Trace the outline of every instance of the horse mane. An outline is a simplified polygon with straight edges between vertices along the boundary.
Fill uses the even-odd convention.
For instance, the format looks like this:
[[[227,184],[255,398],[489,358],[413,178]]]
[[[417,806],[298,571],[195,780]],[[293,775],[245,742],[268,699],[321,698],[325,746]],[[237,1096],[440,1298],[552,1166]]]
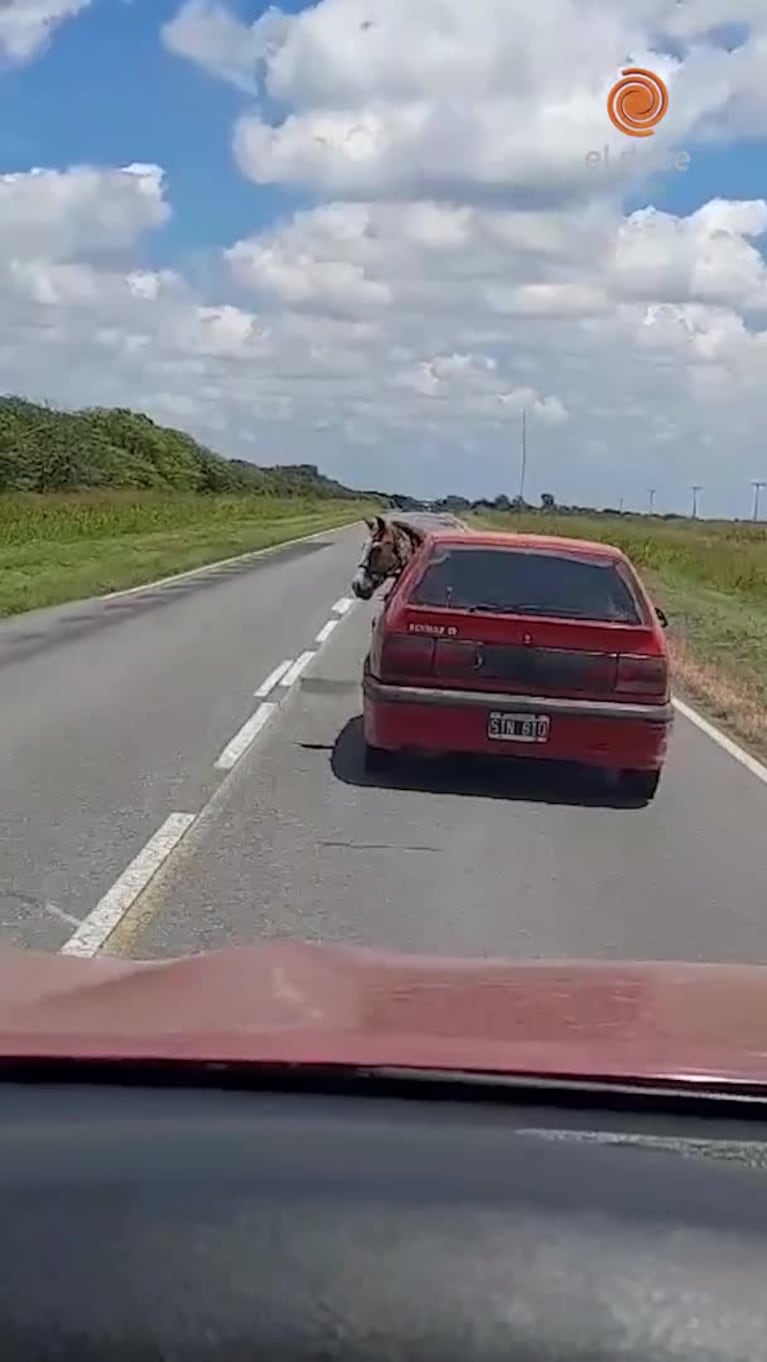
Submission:
[[[367,521],[368,526],[374,539],[377,532],[382,538],[388,530],[397,538],[407,537],[411,547],[414,552],[423,542],[425,537],[424,533],[406,522],[392,517],[385,517],[379,514],[372,520]]]
[[[405,522],[392,520],[392,527],[398,532],[405,535],[410,541],[413,551],[419,548],[424,539],[424,535],[413,526]]]

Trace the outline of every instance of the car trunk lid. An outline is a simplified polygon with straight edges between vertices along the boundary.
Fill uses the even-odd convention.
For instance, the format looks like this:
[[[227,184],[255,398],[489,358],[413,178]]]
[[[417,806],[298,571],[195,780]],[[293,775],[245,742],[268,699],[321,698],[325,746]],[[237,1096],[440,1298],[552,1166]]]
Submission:
[[[546,696],[569,695],[598,698],[615,693],[621,656],[656,655],[655,633],[650,627],[564,621],[547,621],[469,612],[443,611],[407,606],[396,625],[412,642],[402,652],[418,659],[419,684]]]

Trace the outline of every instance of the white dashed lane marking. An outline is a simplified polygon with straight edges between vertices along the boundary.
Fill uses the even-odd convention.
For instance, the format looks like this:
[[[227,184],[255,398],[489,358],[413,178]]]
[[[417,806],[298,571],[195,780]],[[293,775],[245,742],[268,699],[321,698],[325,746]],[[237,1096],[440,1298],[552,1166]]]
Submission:
[[[316,656],[315,652],[310,650],[303,653],[298,658],[291,666],[282,678],[279,684],[285,688],[290,688],[298,679],[301,674],[309,663]]]
[[[172,813],[79,926],[61,949],[62,954],[87,957],[97,954],[105,945],[194,823],[203,816],[211,800],[197,814]],[[280,686],[282,701],[318,652],[316,648],[303,652],[296,660],[286,659],[274,668],[254,693],[262,702],[225,747],[215,764],[216,769],[230,773],[280,706],[280,702],[265,699]],[[332,616],[318,633],[315,644],[322,646],[355,603],[352,598],[339,598],[332,609]],[[68,916],[55,910],[62,917]]]
[[[343,597],[336,602],[332,608],[332,613],[341,616],[345,615],[347,613],[354,603],[353,598]]]
[[[328,621],[319,632],[316,637],[315,642],[320,645],[324,644],[330,635],[339,623],[339,619],[335,618]]]
[[[280,663],[269,675],[257,690],[254,692],[255,698],[266,698],[271,692],[292,665],[293,659],[287,659]]]
[[[215,764],[216,769],[230,771],[248,749],[256,737],[263,728],[277,707],[276,703],[263,702],[245,723],[224,749]]]

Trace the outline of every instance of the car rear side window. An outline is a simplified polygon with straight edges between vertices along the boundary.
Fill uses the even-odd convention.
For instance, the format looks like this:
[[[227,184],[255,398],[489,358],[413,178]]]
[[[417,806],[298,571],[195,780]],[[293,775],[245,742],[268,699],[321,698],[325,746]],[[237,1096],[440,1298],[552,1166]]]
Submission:
[[[612,560],[537,550],[458,546],[436,548],[423,575],[414,588],[409,600],[415,605],[477,612],[502,613],[640,625],[643,621],[638,605],[629,587]]]

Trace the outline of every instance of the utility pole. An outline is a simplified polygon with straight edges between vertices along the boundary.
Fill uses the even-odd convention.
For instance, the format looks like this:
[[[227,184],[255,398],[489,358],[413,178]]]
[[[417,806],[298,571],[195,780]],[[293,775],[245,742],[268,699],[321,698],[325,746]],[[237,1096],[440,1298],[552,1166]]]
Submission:
[[[521,504],[524,504],[524,499],[525,483],[527,463],[526,410],[522,409],[521,432],[521,460],[519,490],[519,499]]]
[[[621,496],[619,500],[619,514],[623,514],[624,504],[624,497]]]
[[[758,522],[759,518],[759,507],[760,493],[767,485],[767,481],[763,480],[755,480],[751,483],[754,489],[754,497],[753,518],[754,522]]]
[[[692,506],[692,517],[693,519],[697,518],[698,499],[698,494],[702,489],[702,485],[692,485],[692,492],[693,497]]]
[[[649,514],[652,515],[654,514],[654,501],[657,488],[651,488],[648,490],[649,506]]]

